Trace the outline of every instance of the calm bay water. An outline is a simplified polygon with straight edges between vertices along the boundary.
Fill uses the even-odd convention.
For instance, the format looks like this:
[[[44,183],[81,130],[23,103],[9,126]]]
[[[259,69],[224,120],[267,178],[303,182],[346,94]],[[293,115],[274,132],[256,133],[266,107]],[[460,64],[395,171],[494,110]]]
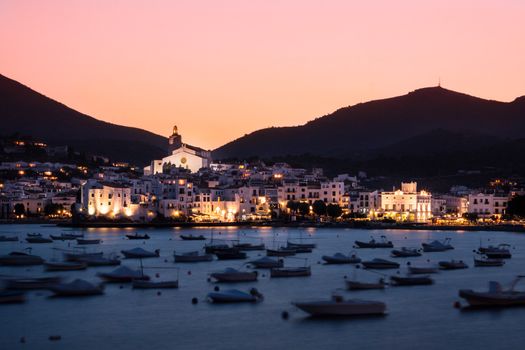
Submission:
[[[525,274],[525,234],[494,232],[380,231],[341,229],[222,228],[213,230],[215,239],[239,239],[243,242],[258,243],[262,241],[270,248],[290,240],[318,243],[318,247],[312,254],[300,254],[312,267],[312,276],[303,278],[270,279],[267,272],[260,269],[259,282],[229,285],[219,284],[222,290],[233,288],[245,290],[255,286],[265,297],[264,302],[256,304],[216,305],[205,302],[206,295],[216,285],[207,281],[208,273],[229,267],[240,268],[246,261],[263,256],[264,252],[249,252],[249,260],[219,261],[190,264],[173,264],[173,250],[183,252],[200,249],[205,241],[180,241],[179,234],[201,234],[210,237],[211,229],[88,229],[84,231],[89,238],[102,238],[102,244],[87,249],[109,253],[139,246],[149,250],[160,249],[162,257],[142,260],[150,277],[159,272],[161,279],[175,279],[179,273],[179,289],[163,290],[159,297],[156,290],[132,290],[130,285],[107,284],[104,295],[84,298],[49,298],[50,293],[45,291],[29,292],[25,304],[0,305],[0,349],[286,349],[321,349],[325,348],[380,349],[399,347],[407,348],[446,349],[522,349],[525,341],[524,322],[525,308],[498,310],[459,311],[453,307],[459,288],[486,289],[489,279],[508,284],[517,274]],[[329,298],[333,291],[344,286],[344,275],[353,276],[354,268],[348,265],[335,266],[318,264],[322,256],[342,252],[346,254],[352,250],[354,240],[369,240],[371,236],[385,235],[397,246],[420,247],[422,242],[450,237],[456,249],[440,253],[425,253],[422,257],[396,260],[404,266],[407,261],[425,263],[428,258],[435,263],[441,260],[462,259],[469,263],[470,269],[444,272],[434,276],[436,283],[431,286],[398,287],[377,291],[342,292],[344,296],[383,301],[387,303],[388,313],[386,317],[335,320],[313,319],[290,305],[291,300],[302,299]],[[504,267],[473,268],[473,250],[479,246],[481,239],[486,244],[509,243],[514,247],[513,256]],[[111,271],[115,267],[97,267],[82,271],[60,272],[44,272],[42,266],[30,267],[0,267],[0,275],[33,276],[48,276],[59,275],[70,280],[77,277],[97,282],[96,272]],[[0,243],[0,255],[31,246],[34,254],[50,259],[62,260],[62,249],[68,249],[68,241],[49,244]],[[2,225],[0,234],[17,234],[22,240],[28,232],[39,232],[45,235],[80,231],[49,226],[27,225]],[[357,250],[358,255],[365,260],[376,257],[389,259],[390,249]],[[124,233],[148,233],[152,239],[144,242],[125,240]],[[359,270],[356,275],[361,279],[376,280],[378,275]],[[285,265],[304,265],[304,259],[286,258]],[[138,267],[138,260],[124,260],[123,265]],[[53,342],[48,340],[49,335],[62,335],[62,340]],[[282,321],[280,313],[285,310],[290,312],[290,318]],[[193,297],[200,298],[197,306],[190,303]],[[20,343],[20,337],[25,337],[26,343]],[[180,267],[179,271],[164,267]]]

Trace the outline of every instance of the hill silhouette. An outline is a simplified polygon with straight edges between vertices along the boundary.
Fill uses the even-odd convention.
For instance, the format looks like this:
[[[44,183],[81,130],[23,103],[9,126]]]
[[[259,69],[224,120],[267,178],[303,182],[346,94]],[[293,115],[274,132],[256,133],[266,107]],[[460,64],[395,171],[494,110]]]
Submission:
[[[163,137],[141,129],[122,126],[101,121],[72,109],[29,88],[12,79],[0,75],[0,119],[2,123],[0,134],[5,136],[17,133],[45,141],[50,144],[71,146],[78,150],[109,157],[113,160],[130,162],[134,164],[143,165],[166,154],[167,139]]]

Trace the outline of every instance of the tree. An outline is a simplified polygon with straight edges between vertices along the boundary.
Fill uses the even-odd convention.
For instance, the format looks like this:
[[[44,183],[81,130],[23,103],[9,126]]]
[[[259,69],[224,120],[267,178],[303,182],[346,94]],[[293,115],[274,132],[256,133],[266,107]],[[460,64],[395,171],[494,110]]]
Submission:
[[[306,202],[301,202],[299,203],[298,204],[298,209],[299,213],[303,216],[307,215],[309,212],[309,204]]]
[[[467,219],[469,221],[474,223],[477,222],[478,218],[478,214],[476,213],[464,213],[463,216],[463,218]]]
[[[14,210],[16,215],[21,215],[25,214],[25,206],[21,203],[17,203],[16,205],[15,203]]]
[[[525,217],[525,196],[514,196],[508,203],[506,213],[511,216],[521,217],[521,218]]]
[[[299,208],[299,202],[293,201],[288,201],[287,204],[287,208],[291,210],[289,211],[296,212]]]
[[[326,215],[327,211],[327,207],[324,201],[318,200],[317,200],[313,203],[312,208],[313,206],[313,212],[317,215],[321,216]]]
[[[329,217],[330,216],[332,218],[337,218],[341,216],[342,214],[342,208],[337,204],[330,204],[326,207],[326,211]]]
[[[59,204],[49,203],[45,205],[44,210],[45,215],[50,216],[48,215],[53,215],[57,214],[59,210],[63,210],[63,206]]]

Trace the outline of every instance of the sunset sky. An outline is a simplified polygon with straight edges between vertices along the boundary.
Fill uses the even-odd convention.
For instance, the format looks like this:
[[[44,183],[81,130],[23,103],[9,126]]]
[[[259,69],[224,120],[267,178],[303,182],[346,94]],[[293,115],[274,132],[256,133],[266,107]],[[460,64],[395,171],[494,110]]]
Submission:
[[[254,130],[270,126],[298,125],[341,107],[375,99],[404,94],[417,88],[436,85],[441,77],[442,86],[485,98],[508,101],[525,94],[525,0],[420,1],[328,1],[272,1],[268,0],[210,1],[189,0],[157,1],[0,0],[0,73],[18,81],[75,109],[105,121],[142,128],[167,136],[176,123],[186,142],[208,148],[214,148]]]

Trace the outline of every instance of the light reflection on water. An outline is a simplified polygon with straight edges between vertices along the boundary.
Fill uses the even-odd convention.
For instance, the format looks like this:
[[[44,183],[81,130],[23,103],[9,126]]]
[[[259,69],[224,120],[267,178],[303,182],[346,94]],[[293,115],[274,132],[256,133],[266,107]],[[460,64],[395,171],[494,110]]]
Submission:
[[[202,300],[215,286],[207,281],[208,273],[228,267],[242,268],[244,261],[218,261],[193,264],[173,264],[173,250],[182,252],[200,249],[205,241],[180,241],[179,234],[203,234],[209,238],[212,232],[210,228],[190,229],[89,229],[85,231],[90,238],[101,238],[103,243],[87,250],[100,250],[109,253],[140,246],[148,250],[161,249],[161,258],[143,260],[147,274],[160,273],[161,279],[174,279],[178,272],[174,269],[159,269],[154,267],[180,267],[180,289],[163,291],[159,297],[156,290],[132,290],[130,286],[108,285],[104,296],[75,299],[48,298],[49,292],[29,292],[27,303],[18,305],[0,305],[0,349],[34,348],[43,349],[202,349],[206,348],[221,349],[318,349],[332,347],[379,349],[389,348],[464,349],[522,348],[525,335],[523,328],[525,309],[488,310],[463,312],[453,308],[459,288],[486,289],[489,279],[509,283],[516,274],[525,274],[525,238],[524,234],[496,232],[456,232],[330,229],[242,228],[229,227],[213,229],[214,239],[240,239],[244,242],[265,243],[270,249],[284,244],[288,238],[295,241],[315,241],[319,247],[311,254],[301,254],[312,266],[312,277],[269,280],[267,271],[261,271],[259,282],[231,285],[246,290],[254,286],[266,296],[262,303],[253,305],[211,305]],[[369,240],[371,236],[385,235],[398,247],[404,246],[417,247],[429,239],[451,237],[456,250],[440,253],[425,253],[421,258],[397,259],[404,266],[407,261],[423,264],[428,258],[433,262],[452,259],[463,259],[472,266],[467,270],[445,271],[435,276],[436,283],[432,286],[403,287],[357,292],[344,292],[344,296],[385,301],[388,307],[388,315],[384,317],[343,320],[310,319],[289,304],[294,299],[328,298],[335,289],[344,288],[344,275],[353,276],[353,268],[348,266],[326,266],[318,263],[323,255],[351,252],[354,240]],[[474,268],[472,264],[473,250],[479,246],[480,240],[485,244],[510,243],[514,248],[512,257],[503,268]],[[114,269],[110,267],[91,268],[84,271],[49,273],[39,267],[0,267],[0,274],[26,276],[59,275],[69,278],[78,277],[98,282],[96,273]],[[0,243],[0,255],[31,246],[34,253],[48,259],[61,259],[61,250],[75,244],[66,242],[41,245],[18,243]],[[0,234],[16,233],[22,239],[27,232],[41,232],[45,236],[73,230],[46,226],[2,225]],[[366,260],[376,257],[388,258],[390,249],[357,250],[358,255]],[[124,233],[149,233],[151,239],[145,242],[125,240]],[[362,279],[376,279],[377,275],[358,270],[357,275]],[[302,260],[286,259],[287,265],[303,265]],[[284,321],[280,316],[283,310],[290,311],[290,320]],[[52,343],[47,337],[57,334],[63,339]],[[124,265],[138,267],[138,260],[127,260]],[[263,252],[248,252],[249,258],[257,258]],[[191,305],[192,297],[199,297],[199,304]],[[25,345],[18,341],[25,336]]]

